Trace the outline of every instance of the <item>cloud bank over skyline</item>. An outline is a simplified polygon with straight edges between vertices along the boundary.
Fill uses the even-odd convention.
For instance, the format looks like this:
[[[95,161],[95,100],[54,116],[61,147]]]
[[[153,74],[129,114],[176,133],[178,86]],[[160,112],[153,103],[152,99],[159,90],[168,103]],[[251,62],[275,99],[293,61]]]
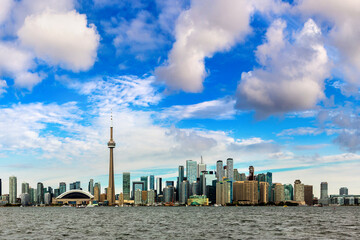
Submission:
[[[360,190],[354,182],[359,171],[360,131],[359,127],[360,33],[358,28],[360,5],[357,0],[335,1],[236,0],[116,1],[98,0],[88,1],[0,0],[0,175],[7,190],[7,178],[14,173],[20,181],[29,181],[33,186],[38,180],[55,187],[59,182],[81,180],[83,184],[91,177],[106,184],[108,153],[106,145],[109,136],[110,114],[114,115],[116,174],[131,170],[135,179],[141,174],[154,174],[172,178],[178,165],[183,165],[187,159],[199,159],[201,155],[212,170],[217,160],[233,157],[237,168],[246,173],[249,165],[254,165],[256,171],[274,171],[274,181],[292,183],[297,177],[307,184],[313,184],[316,194],[321,181],[328,181],[330,190],[335,193],[338,187],[345,185],[355,192]],[[121,191],[121,177],[116,177],[117,192]]]

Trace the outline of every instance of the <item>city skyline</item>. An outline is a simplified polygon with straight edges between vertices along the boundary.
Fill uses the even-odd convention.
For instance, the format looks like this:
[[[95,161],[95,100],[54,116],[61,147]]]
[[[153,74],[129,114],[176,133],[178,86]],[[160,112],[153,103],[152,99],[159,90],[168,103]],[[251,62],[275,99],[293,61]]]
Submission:
[[[111,111],[114,118],[113,125],[117,146],[114,150],[114,185],[116,194],[122,190],[122,172],[131,172],[131,181],[147,176],[163,177],[164,185],[167,180],[176,181],[179,165],[186,167],[186,160],[203,161],[207,168],[215,169],[217,160],[221,160],[224,166],[231,157],[239,173],[247,172],[250,165],[255,166],[256,173],[273,172],[275,182],[293,183],[296,178],[313,187],[314,194],[320,196],[320,182],[328,182],[329,192],[337,193],[341,187],[347,187],[350,193],[360,193],[358,182],[360,170],[360,116],[359,111],[360,53],[358,25],[360,13],[359,1],[314,0],[176,0],[172,1],[160,0],[93,0],[89,1],[71,0],[2,0],[0,14],[0,175],[3,193],[9,191],[9,176],[16,176],[19,190],[23,181],[35,187],[39,181],[54,188],[60,182],[72,183],[80,181],[84,190],[89,179],[100,182],[103,189],[109,185],[109,153],[106,147]]]

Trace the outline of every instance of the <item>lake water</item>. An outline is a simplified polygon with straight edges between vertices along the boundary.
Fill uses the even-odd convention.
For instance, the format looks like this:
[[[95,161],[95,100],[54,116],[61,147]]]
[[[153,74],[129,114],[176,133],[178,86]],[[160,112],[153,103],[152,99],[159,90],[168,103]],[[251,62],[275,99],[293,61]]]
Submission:
[[[32,207],[28,208],[0,208],[0,239],[260,239],[360,239],[360,207],[286,207],[179,207],[128,207],[124,208],[106,207],[75,209],[77,208],[70,208],[52,207],[40,208]]]

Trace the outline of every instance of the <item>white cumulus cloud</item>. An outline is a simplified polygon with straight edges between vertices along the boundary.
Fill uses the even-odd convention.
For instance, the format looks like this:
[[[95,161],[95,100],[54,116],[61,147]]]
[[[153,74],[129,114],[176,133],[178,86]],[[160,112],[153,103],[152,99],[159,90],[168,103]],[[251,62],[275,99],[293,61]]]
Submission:
[[[241,109],[252,109],[256,110],[257,114],[263,117],[276,113],[284,113],[290,111],[296,111],[309,109],[314,107],[320,100],[325,98],[324,93],[324,81],[330,74],[331,64],[321,39],[321,32],[319,28],[313,20],[309,19],[300,32],[294,34],[294,39],[288,40],[285,34],[286,23],[282,20],[275,20],[266,33],[266,42],[257,49],[256,54],[258,62],[263,66],[247,73],[243,73],[237,91],[237,107]]]
[[[56,12],[48,10],[39,14],[28,16],[25,20],[24,24],[18,32],[19,39],[23,45],[33,50],[37,56],[52,64],[59,64],[61,67],[75,71],[80,71],[87,70],[92,67],[96,59],[97,53],[97,48],[99,44],[99,36],[94,25],[90,24],[88,27],[86,15],[80,14],[75,11],[63,12]]]

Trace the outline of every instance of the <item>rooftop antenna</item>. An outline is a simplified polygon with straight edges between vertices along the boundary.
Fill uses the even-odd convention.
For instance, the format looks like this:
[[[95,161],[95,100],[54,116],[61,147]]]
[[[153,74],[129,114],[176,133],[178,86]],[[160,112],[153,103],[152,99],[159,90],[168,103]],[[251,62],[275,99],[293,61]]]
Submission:
[[[112,107],[111,109],[111,127],[113,127],[113,122],[112,111]]]
[[[203,158],[201,154],[201,164],[203,164]]]

